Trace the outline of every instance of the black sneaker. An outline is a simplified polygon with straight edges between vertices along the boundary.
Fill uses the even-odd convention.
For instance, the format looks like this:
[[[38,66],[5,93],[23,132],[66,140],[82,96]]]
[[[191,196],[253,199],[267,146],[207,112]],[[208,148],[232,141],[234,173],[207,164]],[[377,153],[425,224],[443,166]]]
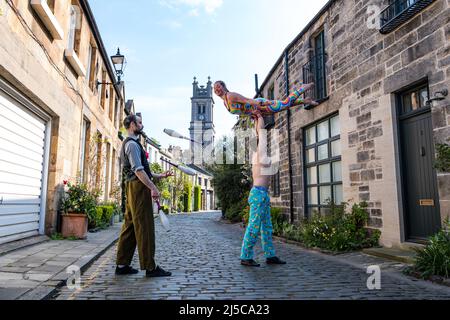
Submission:
[[[168,277],[172,275],[172,273],[164,270],[158,266],[153,270],[152,271],[148,270],[146,272],[146,277]]]
[[[135,274],[139,273],[139,271],[135,269],[130,266],[120,267],[117,266],[115,272],[116,275],[126,275]]]
[[[241,260],[241,265],[252,267],[260,267],[260,264],[259,264],[255,261],[252,259],[248,260]]]
[[[275,264],[282,265],[286,264],[286,262],[281,260],[277,257],[270,257],[272,258],[267,258],[266,261],[267,264]]]

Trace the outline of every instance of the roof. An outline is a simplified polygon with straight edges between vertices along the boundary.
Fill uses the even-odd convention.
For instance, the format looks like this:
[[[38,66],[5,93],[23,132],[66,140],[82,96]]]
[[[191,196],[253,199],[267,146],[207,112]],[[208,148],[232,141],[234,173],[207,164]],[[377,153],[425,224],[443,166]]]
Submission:
[[[112,82],[117,85],[114,85],[117,95],[123,99],[121,89],[117,84],[117,80],[113,69],[111,64],[110,57],[107,53],[97,25],[96,21],[90,6],[88,0],[80,0],[79,2],[86,16],[92,32],[98,46],[99,51],[103,59],[109,75]]]
[[[286,52],[290,50],[299,40],[311,27],[329,8],[336,0],[329,0],[324,6],[314,17],[306,26],[296,37],[283,51],[283,52],[275,64],[269,72],[264,81],[261,85],[259,89],[259,93],[267,84],[267,83],[270,79],[278,66],[282,61]]]

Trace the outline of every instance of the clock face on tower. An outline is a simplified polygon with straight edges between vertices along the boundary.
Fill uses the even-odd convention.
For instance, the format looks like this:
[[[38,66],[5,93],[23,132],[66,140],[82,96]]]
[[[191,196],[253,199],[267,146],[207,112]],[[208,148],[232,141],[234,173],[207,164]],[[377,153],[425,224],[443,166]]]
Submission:
[[[205,119],[204,115],[198,115],[198,120],[203,121]]]

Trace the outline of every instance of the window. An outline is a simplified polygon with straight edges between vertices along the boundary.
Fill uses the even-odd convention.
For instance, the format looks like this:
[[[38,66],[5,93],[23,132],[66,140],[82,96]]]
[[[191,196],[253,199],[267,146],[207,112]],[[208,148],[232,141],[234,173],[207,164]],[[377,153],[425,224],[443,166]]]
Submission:
[[[116,96],[115,98],[114,107],[114,117],[113,121],[116,129],[119,127],[119,117],[120,119],[118,112],[119,114],[119,100]]]
[[[48,6],[52,13],[56,12],[55,11],[55,0],[46,0]]]
[[[380,17],[381,22],[381,26],[380,33],[386,34],[394,30],[414,16],[425,8],[433,2],[433,0],[389,0],[388,7],[382,11]]]
[[[325,63],[325,41],[324,30],[314,39],[314,48],[315,54],[314,59],[315,69],[316,91],[316,99],[319,100],[325,98],[327,94],[326,91],[326,86]]]
[[[273,128],[275,125],[275,118],[273,114],[272,115],[266,116],[264,117],[265,127],[267,129]],[[269,88],[268,92],[267,93],[267,98],[270,100],[274,100],[275,98],[275,88],[273,83]]]
[[[79,169],[80,178],[82,182],[86,182],[85,177],[86,177],[87,169],[86,167],[88,159],[87,155],[89,154],[89,146],[90,128],[90,124],[87,119],[83,119],[81,137],[80,148]]]
[[[326,64],[325,41],[325,35],[323,30],[313,39],[314,54],[311,58],[303,67],[303,82],[308,83],[315,82],[315,87],[310,91],[308,95],[315,99],[319,101],[324,99],[327,97],[326,78]]]
[[[80,46],[81,28],[81,12],[79,6],[73,4],[70,8],[70,22],[68,38],[68,46],[65,51],[64,54],[70,64],[77,74],[77,75],[82,77],[86,76],[86,72],[85,68],[81,62],[78,57],[79,53]],[[77,3],[73,0],[72,3]]]
[[[340,127],[339,114],[319,122],[304,130],[304,153],[306,193],[305,197],[307,210],[306,215],[310,218],[315,211],[324,215],[327,211],[329,200],[340,206],[343,201],[342,176],[342,170],[340,138]]]
[[[107,86],[106,81],[107,83],[107,73],[105,69],[102,69],[102,81],[100,95],[100,105],[102,109],[105,109],[106,94]]]
[[[110,94],[109,95],[109,118],[111,121],[115,121],[113,119],[113,112],[115,111],[114,102],[115,101],[114,96],[114,87],[111,83],[109,90]]]
[[[108,141],[108,143],[106,143],[106,157],[103,165],[104,167],[104,171],[103,175],[104,181],[104,200],[108,202],[110,190],[110,182],[111,162],[111,145]]]
[[[400,111],[401,115],[409,114],[417,112],[424,109],[428,107],[427,102],[429,99],[428,87],[425,83],[424,85],[416,87],[401,94],[400,97],[401,101],[400,106],[401,106]]]
[[[68,40],[69,38],[68,48],[73,50],[79,55],[80,44],[81,32],[81,27],[82,20],[81,11],[79,6],[75,4],[73,4],[70,8],[70,24],[69,33]],[[74,1],[71,2],[74,3]]]
[[[94,91],[95,86],[95,82],[98,70],[97,55],[97,51],[96,47],[92,45],[92,42],[89,47],[88,62],[88,70],[87,74],[89,78],[89,86],[92,91]]]
[[[62,40],[64,37],[64,32],[62,28],[54,14],[55,12],[55,0],[31,0],[30,3],[33,9],[38,15],[40,19],[45,26],[47,30],[50,34],[55,40]]]
[[[115,186],[116,172],[116,150],[114,147],[112,151],[111,165],[111,169],[110,186],[110,192],[114,190]]]
[[[102,141],[102,134],[98,131],[97,130],[96,140],[97,144],[96,163],[96,178],[95,185],[96,187],[100,187],[101,178],[102,172],[102,146],[103,148]]]
[[[275,197],[279,197],[280,195],[280,171],[279,171],[274,175],[272,177],[272,184],[273,196]]]

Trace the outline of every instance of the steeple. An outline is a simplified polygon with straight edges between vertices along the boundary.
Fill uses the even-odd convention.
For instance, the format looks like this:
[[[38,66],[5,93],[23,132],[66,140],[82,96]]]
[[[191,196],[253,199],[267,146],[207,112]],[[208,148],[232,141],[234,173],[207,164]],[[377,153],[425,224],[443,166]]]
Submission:
[[[211,77],[208,77],[208,81],[206,85],[199,85],[196,77],[194,77],[193,88],[193,95],[191,99],[192,106],[191,113],[190,136],[192,140],[202,142],[204,148],[211,144],[214,145],[214,137],[215,133],[213,112],[214,108],[213,91]],[[191,150],[193,155],[194,144],[191,144]]]

